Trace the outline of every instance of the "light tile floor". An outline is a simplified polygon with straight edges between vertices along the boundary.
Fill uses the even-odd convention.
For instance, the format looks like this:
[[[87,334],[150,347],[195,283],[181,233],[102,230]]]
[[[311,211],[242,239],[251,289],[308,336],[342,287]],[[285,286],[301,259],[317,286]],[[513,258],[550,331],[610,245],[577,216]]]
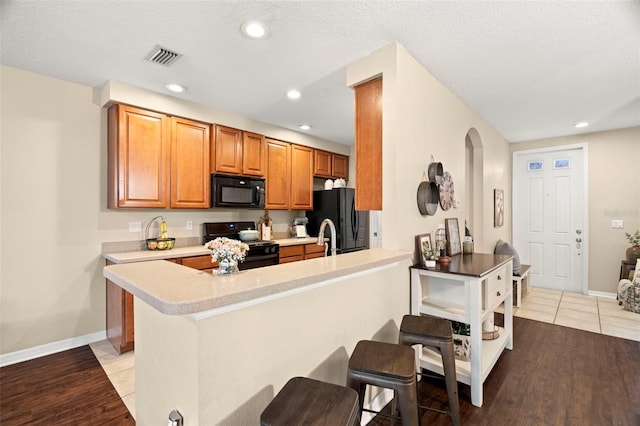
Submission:
[[[531,288],[528,295],[524,300],[520,308],[514,307],[514,316],[540,321],[563,326],[632,340],[640,341],[640,314],[623,310],[616,300],[611,298],[585,295],[576,293],[556,291],[540,288]],[[498,311],[503,312],[502,306]]]
[[[541,288],[531,288],[520,308],[514,307],[514,316],[545,322],[567,327],[599,333],[632,340],[640,341],[640,314],[625,311],[618,305],[617,300],[604,297],[589,296],[575,293],[555,291]],[[116,390],[135,419],[135,356],[133,351],[120,355],[116,352],[108,341],[104,340],[90,345],[93,351]],[[502,306],[497,312],[503,312]]]

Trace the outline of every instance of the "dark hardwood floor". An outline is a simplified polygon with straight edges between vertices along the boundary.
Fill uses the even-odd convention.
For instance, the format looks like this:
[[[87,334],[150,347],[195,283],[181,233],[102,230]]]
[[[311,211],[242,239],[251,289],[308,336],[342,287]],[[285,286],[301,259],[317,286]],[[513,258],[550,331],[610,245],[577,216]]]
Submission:
[[[459,383],[461,421],[463,425],[575,425],[585,426],[618,425],[640,426],[640,342],[633,341],[525,319],[514,317],[514,349],[503,353],[484,384],[484,402],[481,408],[471,406],[470,387]],[[424,379],[419,384],[420,404],[442,410],[449,408],[444,381],[437,379]],[[451,425],[450,416],[425,410],[422,414],[422,425]],[[379,426],[391,424],[389,419],[378,416],[368,425]],[[496,313],[496,324],[502,320]]]
[[[135,425],[134,420],[109,380],[89,346],[85,346],[21,363],[0,368],[0,425]]]
[[[504,351],[484,385],[484,404],[481,409],[470,404],[470,387],[459,384],[462,425],[640,425],[640,342],[617,338],[520,318],[514,318],[514,351]],[[0,425],[100,425],[104,424],[131,425],[135,423],[88,346],[22,363],[0,368]],[[424,379],[419,385],[421,404],[445,410],[448,404],[444,383],[436,379]],[[422,425],[450,425],[450,420],[447,415],[425,410],[422,415]],[[369,425],[378,426],[391,424],[389,420],[378,416]],[[496,314],[496,323],[500,323],[502,317]]]

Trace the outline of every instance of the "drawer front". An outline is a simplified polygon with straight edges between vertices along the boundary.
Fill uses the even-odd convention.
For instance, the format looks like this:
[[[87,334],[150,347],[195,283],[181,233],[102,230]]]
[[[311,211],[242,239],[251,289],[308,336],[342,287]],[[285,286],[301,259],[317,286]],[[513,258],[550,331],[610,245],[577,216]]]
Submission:
[[[181,264],[188,267],[196,269],[203,270],[210,269],[216,265],[211,262],[212,259],[210,255],[205,255],[201,256],[198,256],[181,258]]]
[[[282,257],[282,255],[280,255],[279,262],[279,264],[282,264],[292,262],[300,261],[304,260],[304,255],[298,255],[294,256]]]
[[[281,246],[279,249],[279,254],[280,258],[287,257],[291,256],[304,255],[304,245],[291,245],[289,246]]]
[[[320,256],[324,256],[325,250],[325,245],[320,246],[314,243],[310,244],[305,245],[305,252],[306,258],[310,258],[309,255],[318,254],[320,254]],[[314,257],[319,257],[317,256],[311,256]]]
[[[507,279],[506,272],[506,266],[495,271],[486,278],[483,288],[483,308],[486,309],[497,303],[499,299],[503,298],[507,292],[507,285],[510,284],[510,279]]]

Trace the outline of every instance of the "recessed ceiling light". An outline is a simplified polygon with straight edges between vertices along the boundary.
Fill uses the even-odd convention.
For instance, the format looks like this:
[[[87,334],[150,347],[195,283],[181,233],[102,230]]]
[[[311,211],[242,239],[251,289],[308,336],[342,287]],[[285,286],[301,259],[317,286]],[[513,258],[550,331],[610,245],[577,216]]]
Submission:
[[[297,90],[293,89],[291,89],[286,94],[289,99],[298,99],[301,97],[301,93]]]
[[[185,92],[186,91],[185,87],[175,83],[169,83],[165,85],[165,87],[166,89],[172,92],[179,93]]]
[[[298,127],[303,130],[307,130],[311,129],[311,126],[307,124],[303,124]]]
[[[575,128],[583,128],[588,126],[590,124],[587,122],[579,122],[574,125]]]
[[[249,21],[242,24],[241,29],[242,34],[250,38],[256,39],[265,38],[268,32],[266,25],[260,22],[256,21]]]

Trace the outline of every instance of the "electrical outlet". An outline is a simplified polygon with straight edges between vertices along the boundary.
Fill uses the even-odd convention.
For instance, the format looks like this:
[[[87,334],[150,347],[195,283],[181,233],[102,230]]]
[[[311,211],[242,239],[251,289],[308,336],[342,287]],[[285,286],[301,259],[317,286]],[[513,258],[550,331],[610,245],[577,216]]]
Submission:
[[[141,232],[141,222],[129,222],[129,232]]]
[[[617,229],[622,229],[624,225],[624,221],[622,220],[612,220],[611,225],[612,228]]]
[[[188,220],[190,221],[186,221],[186,228],[187,230],[191,230],[193,229],[193,225],[192,221]]]

